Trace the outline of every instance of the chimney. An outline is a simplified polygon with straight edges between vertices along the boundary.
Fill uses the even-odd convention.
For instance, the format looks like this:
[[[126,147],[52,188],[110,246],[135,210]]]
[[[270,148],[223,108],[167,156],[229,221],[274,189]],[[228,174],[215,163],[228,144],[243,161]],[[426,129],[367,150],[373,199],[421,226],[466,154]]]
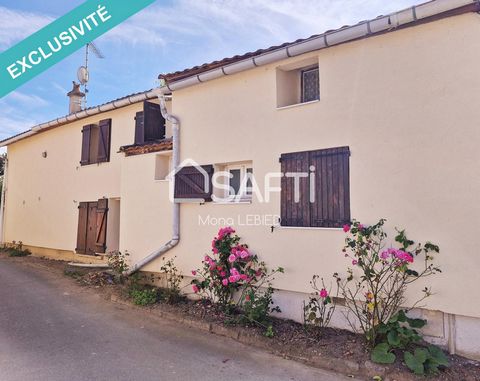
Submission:
[[[69,105],[69,114],[75,113],[82,110],[82,105],[85,94],[80,91],[80,84],[77,84],[74,80],[73,83],[73,89],[66,95],[70,98]]]

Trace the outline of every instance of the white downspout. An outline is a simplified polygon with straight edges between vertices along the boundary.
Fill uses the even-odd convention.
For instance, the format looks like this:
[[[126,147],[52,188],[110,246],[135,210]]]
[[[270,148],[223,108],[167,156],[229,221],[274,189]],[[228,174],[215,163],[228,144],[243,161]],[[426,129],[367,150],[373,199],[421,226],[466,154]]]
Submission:
[[[174,201],[173,206],[172,229],[172,238],[168,242],[158,249],[132,266],[128,271],[126,275],[131,275],[139,270],[147,264],[159,257],[177,245],[180,239],[179,227],[180,221],[180,204]],[[176,173],[180,163],[179,156],[180,140],[179,131],[180,125],[179,120],[174,116],[168,113],[166,106],[165,94],[169,90],[165,88],[160,88],[156,90],[160,104],[161,113],[165,120],[171,122],[173,143],[172,162],[172,173]],[[173,177],[170,181],[174,181]]]
[[[4,171],[3,182],[1,198],[0,209],[0,243],[3,244],[5,243],[4,235],[5,217],[5,203],[7,191],[7,183],[8,175],[7,171],[8,169],[8,156],[5,157],[4,166]]]

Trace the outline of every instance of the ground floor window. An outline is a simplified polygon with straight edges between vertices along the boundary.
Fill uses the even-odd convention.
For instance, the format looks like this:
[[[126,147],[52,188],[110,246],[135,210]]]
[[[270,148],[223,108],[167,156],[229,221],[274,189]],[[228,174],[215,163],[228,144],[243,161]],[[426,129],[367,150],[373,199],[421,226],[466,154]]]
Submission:
[[[334,148],[282,154],[280,159],[282,172],[281,195],[281,226],[309,227],[323,227],[336,228],[350,222],[349,158],[350,154],[349,146]]]
[[[106,247],[107,218],[108,208],[108,199],[101,199],[91,202],[80,202],[78,207],[79,211],[78,219],[77,242],[76,252],[80,254],[93,255],[97,253],[105,253]]]

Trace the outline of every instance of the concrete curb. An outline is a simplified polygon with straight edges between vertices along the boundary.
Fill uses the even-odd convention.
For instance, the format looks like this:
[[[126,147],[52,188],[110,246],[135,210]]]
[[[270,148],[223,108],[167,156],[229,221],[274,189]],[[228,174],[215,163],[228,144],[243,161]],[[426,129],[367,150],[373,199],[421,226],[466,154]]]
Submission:
[[[124,305],[146,313],[151,316],[182,324],[189,327],[213,334],[230,338],[243,344],[267,351],[275,355],[321,369],[336,372],[350,377],[370,380],[375,376],[380,376],[383,381],[411,381],[420,379],[411,374],[395,372],[391,372],[388,368],[370,361],[360,362],[321,355],[316,356],[312,355],[301,357],[297,354],[288,352],[286,348],[280,346],[271,339],[254,334],[246,328],[238,327],[231,327],[216,323],[212,323],[202,320],[191,318],[169,311],[161,311],[161,305],[156,305],[156,308],[140,307],[128,301],[121,299],[117,295],[111,294],[106,297],[106,299],[118,304]]]

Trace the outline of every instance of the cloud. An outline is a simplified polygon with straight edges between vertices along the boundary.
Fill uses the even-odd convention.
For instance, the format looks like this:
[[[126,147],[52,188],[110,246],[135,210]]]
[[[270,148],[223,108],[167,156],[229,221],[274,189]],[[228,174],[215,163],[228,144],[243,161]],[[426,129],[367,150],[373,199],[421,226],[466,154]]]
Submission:
[[[380,0],[239,0],[178,0],[171,3],[162,3],[150,6],[105,35],[105,39],[114,42],[161,47],[161,52],[166,56],[179,50],[183,56],[176,64],[200,64],[207,61],[266,47],[324,32],[329,29],[338,28],[346,24],[351,24],[405,8],[417,2],[416,0],[398,0],[391,2]]]
[[[20,11],[0,6],[0,50],[4,50],[10,47],[15,43],[27,37],[54,20],[52,17],[46,15],[35,13]]]
[[[1,140],[27,130],[40,122],[38,121],[45,121],[45,115],[42,114],[42,110],[46,110],[46,106],[50,105],[48,101],[34,94],[27,94],[15,91],[0,100],[0,140]]]
[[[34,94],[26,94],[16,91],[14,91],[8,95],[8,99],[9,99],[17,103],[20,103],[28,107],[39,107],[46,106],[50,103],[49,102],[42,98]]]

